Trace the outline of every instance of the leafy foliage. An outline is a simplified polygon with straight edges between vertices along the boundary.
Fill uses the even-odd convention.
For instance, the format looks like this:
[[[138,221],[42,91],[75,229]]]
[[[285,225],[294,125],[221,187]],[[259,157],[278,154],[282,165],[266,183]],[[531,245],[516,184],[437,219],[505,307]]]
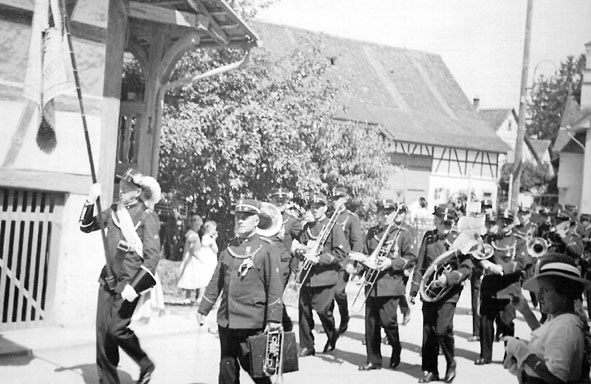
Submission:
[[[583,54],[577,57],[569,56],[561,63],[560,68],[552,77],[541,77],[535,81],[528,105],[529,120],[526,127],[528,135],[537,135],[539,139],[549,139],[554,141],[557,134],[568,95],[573,95],[578,103],[580,101],[582,78],[582,73],[585,67],[585,55]]]
[[[329,62],[318,53],[317,42],[312,40],[307,44],[303,44],[291,53],[276,55],[261,48],[252,54],[249,65],[242,69],[206,79],[168,94],[162,128],[159,174],[159,179],[164,191],[172,192],[184,200],[198,212],[219,222],[231,222],[228,217],[231,206],[240,197],[249,196],[264,199],[269,189],[275,187],[286,187],[301,197],[313,190],[330,191],[333,187],[345,186],[355,198],[354,204],[369,208],[369,201],[376,198],[384,183],[389,164],[384,145],[375,127],[332,119],[337,105],[335,98],[339,91],[347,85],[328,81],[325,75],[330,69]],[[197,50],[183,57],[173,77],[181,77],[191,73],[199,73],[239,59],[244,53],[234,50],[207,51]]]
[[[531,191],[532,189],[545,190],[552,179],[549,175],[549,165],[547,164],[542,165],[538,164],[533,164],[529,162],[523,162],[522,166],[520,182],[520,192],[527,191]],[[502,190],[507,191],[509,186],[510,176],[513,171],[514,164],[509,163],[505,163],[501,170],[501,177],[499,185]]]

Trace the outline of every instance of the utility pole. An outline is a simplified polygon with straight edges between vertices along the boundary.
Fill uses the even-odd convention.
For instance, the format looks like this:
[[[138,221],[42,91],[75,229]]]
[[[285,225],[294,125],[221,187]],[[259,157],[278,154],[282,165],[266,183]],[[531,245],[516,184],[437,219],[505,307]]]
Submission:
[[[533,5],[533,0],[527,0],[527,8],[525,32],[524,48],[520,94],[517,135],[515,149],[515,154],[512,185],[510,199],[510,209],[515,212],[518,206],[518,197],[520,190],[520,182],[522,167],[523,148],[525,133],[525,123],[527,90],[527,86],[529,66],[530,51],[531,33],[531,28]]]

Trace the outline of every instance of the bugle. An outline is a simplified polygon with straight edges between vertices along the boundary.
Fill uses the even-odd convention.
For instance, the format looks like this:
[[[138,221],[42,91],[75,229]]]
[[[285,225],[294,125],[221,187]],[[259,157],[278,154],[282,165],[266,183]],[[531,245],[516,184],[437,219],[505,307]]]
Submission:
[[[400,235],[402,231],[402,225],[406,216],[407,208],[404,204],[400,204],[392,216],[392,220],[389,224],[376,247],[371,255],[367,256],[362,253],[354,252],[349,253],[350,259],[361,262],[366,268],[361,278],[360,286],[358,291],[351,306],[353,311],[358,311],[362,308],[374,287],[377,281],[379,276],[382,271],[379,267],[388,256],[393,246],[397,244]],[[402,221],[398,223],[399,227],[393,241],[386,242],[390,234],[392,228],[396,223],[396,217],[403,211]],[[361,297],[361,294],[365,289],[365,294]],[[362,301],[357,301],[362,297]]]

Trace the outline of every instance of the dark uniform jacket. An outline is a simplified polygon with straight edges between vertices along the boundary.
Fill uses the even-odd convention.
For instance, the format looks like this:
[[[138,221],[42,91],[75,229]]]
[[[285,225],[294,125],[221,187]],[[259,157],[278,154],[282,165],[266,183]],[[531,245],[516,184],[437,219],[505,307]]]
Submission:
[[[364,247],[363,240],[363,236],[358,215],[348,210],[346,210],[341,213],[337,219],[337,224],[341,227],[348,242],[351,251],[362,252]]]
[[[486,236],[485,241],[493,246],[494,250],[493,256],[488,260],[493,263],[502,266],[503,274],[499,275],[487,270],[484,273],[481,289],[481,296],[503,299],[510,298],[509,293],[520,289],[519,282],[526,267],[529,257],[527,251],[526,241],[515,234],[514,229],[506,233],[502,233]]]
[[[303,283],[304,286],[315,287],[335,285],[337,282],[338,272],[341,268],[341,263],[344,261],[350,250],[349,246],[341,227],[335,223],[323,246],[322,252],[319,257],[319,262],[313,266],[307,278]],[[310,241],[320,240],[319,237],[323,227],[330,221],[325,216],[324,220],[306,223],[303,230],[300,235],[299,242],[306,245],[310,245]]]
[[[221,293],[221,302],[217,314],[217,321],[219,326],[234,329],[262,329],[267,322],[281,322],[283,309],[282,302],[283,284],[280,269],[280,261],[279,256],[273,253],[273,247],[267,242],[262,240],[257,233],[245,239],[233,239],[227,248],[222,251],[216,268],[199,306],[198,313],[207,315]]]
[[[404,271],[412,268],[416,261],[416,257],[413,246],[414,236],[411,230],[405,226],[399,227],[393,226],[390,230],[387,238],[382,247],[384,251],[389,247],[391,247],[386,257],[392,260],[392,267],[381,272],[375,285],[369,295],[374,297],[401,296],[405,294],[405,285],[403,279]],[[369,229],[366,240],[366,246],[370,255],[374,252],[384,234],[386,227],[380,226],[375,226]]]
[[[123,250],[121,245],[127,244],[120,229],[119,219],[117,215],[117,204],[114,204],[100,215],[105,227],[107,235],[107,261],[117,284],[114,290],[118,293],[122,292],[123,288],[133,280],[143,266],[154,275],[160,256],[160,241],[159,237],[160,223],[158,216],[141,201],[137,202],[126,207],[131,217],[137,233],[143,244],[143,254],[139,255],[132,250]],[[80,224],[80,228],[83,232],[88,233],[100,229],[98,217],[93,215],[94,204],[86,204],[83,209]],[[99,281],[103,282],[106,275],[106,267],[102,270]]]
[[[280,265],[280,270],[284,286],[287,284],[292,269],[291,267],[292,255],[290,251],[285,244],[283,240],[279,238],[280,237],[276,235],[269,237],[261,237],[262,240],[270,244],[272,248],[271,251],[272,255],[279,257]]]
[[[440,255],[449,250],[451,246],[458,236],[458,232],[451,231],[446,234],[441,234],[437,229],[425,232],[418,254],[417,266],[414,273],[410,296],[415,297],[420,287],[420,283],[426,271]],[[473,269],[473,263],[470,255],[463,255],[459,251],[446,261],[451,267],[451,271],[444,273],[447,279],[447,283],[446,287],[451,286],[448,293],[443,296],[438,302],[442,303],[446,302],[453,303],[457,303],[463,288],[462,282],[470,277]]]
[[[300,221],[295,217],[291,214],[286,211],[282,213],[283,222],[285,233],[283,241],[288,249],[291,249],[291,246],[294,239],[298,239],[303,227]]]

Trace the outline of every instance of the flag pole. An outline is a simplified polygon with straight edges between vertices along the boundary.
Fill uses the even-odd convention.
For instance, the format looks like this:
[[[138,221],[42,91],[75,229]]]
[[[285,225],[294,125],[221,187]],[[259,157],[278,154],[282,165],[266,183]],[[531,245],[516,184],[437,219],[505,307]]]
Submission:
[[[66,33],[67,40],[70,56],[73,72],[75,85],[77,93],[81,115],[84,134],[91,173],[92,180],[93,184],[97,183],[97,179],[87,124],[82,95],[78,73],[75,56],[73,48],[70,30],[70,25],[66,7],[65,8],[64,0],[60,0],[60,7],[63,13],[64,28]],[[96,200],[97,212],[98,210],[97,216],[101,234],[106,264],[105,268],[107,276],[105,278],[106,283],[111,290],[115,289],[116,282],[108,262],[108,250],[105,225],[102,219],[102,209],[99,195]]]

